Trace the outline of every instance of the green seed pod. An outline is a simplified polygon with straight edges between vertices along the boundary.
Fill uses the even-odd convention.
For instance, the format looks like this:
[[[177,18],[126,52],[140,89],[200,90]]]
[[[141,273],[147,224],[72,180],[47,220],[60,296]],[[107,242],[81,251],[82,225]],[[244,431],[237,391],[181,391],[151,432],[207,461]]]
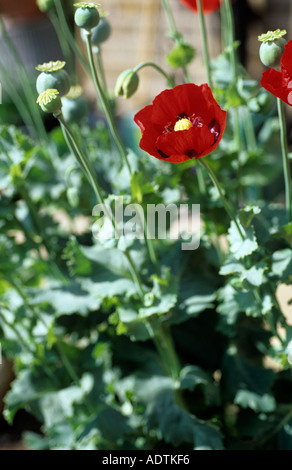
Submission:
[[[131,97],[136,91],[138,87],[139,83],[139,77],[137,73],[131,69],[127,69],[120,74],[117,80],[115,88],[115,95],[118,96],[122,96],[127,99]]]
[[[111,33],[111,27],[109,22],[105,17],[101,17],[99,23],[96,27],[92,29],[92,36],[91,40],[93,45],[98,46],[103,42],[105,42],[109,37]]]
[[[259,53],[260,59],[263,64],[268,67],[278,67],[287,42],[282,36],[287,33],[285,30],[281,31],[279,29],[275,31],[269,31],[266,33],[259,36],[258,38],[262,43],[260,47]]]
[[[37,99],[37,102],[40,106],[44,112],[51,113],[55,113],[61,110],[62,106],[62,104],[60,96],[58,90],[54,89],[48,89],[40,94]]]
[[[87,115],[88,111],[88,105],[86,100],[82,96],[82,88],[78,86],[74,86],[76,87],[71,87],[70,92],[66,96],[62,97],[62,113],[64,118],[66,122],[70,123],[74,122],[78,122]]]
[[[89,31],[98,25],[100,18],[99,13],[97,9],[97,4],[91,3],[82,2],[73,5],[77,7],[74,18],[76,25],[81,28],[85,29]]]
[[[67,72],[63,69],[65,62],[58,61],[54,62],[50,62],[39,65],[36,69],[41,72],[36,81],[36,88],[39,94],[43,92],[48,89],[57,89],[61,97],[65,95],[69,92],[70,86],[70,78]]]

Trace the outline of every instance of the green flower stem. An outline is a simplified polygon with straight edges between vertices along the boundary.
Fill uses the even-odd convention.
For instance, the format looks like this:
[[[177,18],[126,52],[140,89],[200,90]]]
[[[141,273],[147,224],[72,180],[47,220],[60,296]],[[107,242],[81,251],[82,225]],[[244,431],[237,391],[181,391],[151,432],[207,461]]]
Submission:
[[[106,98],[107,96],[108,98],[108,92],[106,80],[103,63],[102,58],[101,47],[99,46],[95,46],[95,51],[96,61],[100,78],[101,82],[102,89],[104,90]]]
[[[66,37],[69,44],[79,60],[82,67],[87,74],[90,75],[90,68],[85,58],[84,58],[83,54],[76,41],[67,22],[67,21],[63,8],[61,0],[54,0],[56,10],[60,25],[61,28],[63,32]],[[59,32],[59,34],[63,34],[61,33]]]
[[[156,324],[150,321],[149,321],[147,326],[148,326],[154,344],[160,357],[161,361],[166,373],[172,378],[175,384],[174,393],[175,400],[177,404],[182,408],[189,412],[189,410],[185,402],[182,391],[179,387],[181,366],[179,359],[176,352],[171,333],[169,325],[163,324]]]
[[[154,322],[149,319],[147,323],[147,327],[161,359],[166,373],[171,376],[174,380],[178,380],[180,375],[180,371],[181,367],[175,350],[169,326]]]
[[[162,4],[166,14],[170,29],[170,35],[172,39],[173,39],[175,43],[178,43],[179,39],[181,39],[181,35],[177,30],[173,15],[168,0],[162,0]],[[182,68],[184,76],[186,82],[192,82],[190,75],[186,66],[182,67]]]
[[[14,45],[9,36],[5,28],[3,21],[0,15],[0,29],[4,40],[7,45],[16,64],[17,64],[20,81],[23,89],[24,95],[26,97],[28,109],[29,109],[36,128],[38,132],[41,139],[48,142],[48,138],[39,108],[36,104],[35,94],[25,68]]]
[[[232,6],[230,0],[224,0],[225,14],[220,17],[224,18],[226,22],[223,26],[226,31],[222,32],[224,33],[226,38],[231,61],[232,75],[232,82],[233,86],[237,88],[238,77],[237,60],[237,56],[235,47],[234,23]],[[239,114],[239,110],[237,106],[234,107],[233,124],[233,128],[235,144],[238,151],[238,172],[239,188],[240,186],[240,181],[241,165],[240,156],[242,147],[241,142],[240,121]]]
[[[287,139],[287,133],[283,101],[279,98],[277,98],[278,116],[279,114],[280,130],[281,144],[283,163],[284,178],[285,184],[285,196],[286,206],[288,221],[291,222],[292,220],[291,192],[291,176],[289,158]]]
[[[197,0],[197,3],[199,11],[199,16],[201,32],[203,46],[204,60],[207,73],[207,77],[209,86],[212,88],[212,80],[211,67],[209,51],[208,44],[206,28],[205,19],[202,7],[202,2],[201,0]]]
[[[235,40],[234,31],[234,24],[232,7],[231,2],[230,0],[224,0],[225,1],[226,21],[226,26],[228,35],[228,39],[229,43],[228,46],[230,50],[231,64],[232,66],[233,78],[235,84],[237,81],[237,60],[236,53],[234,47]]]
[[[131,168],[128,160],[127,155],[122,142],[118,134],[112,115],[111,111],[107,102],[107,100],[98,77],[94,61],[93,53],[92,48],[91,38],[92,32],[86,32],[86,39],[87,49],[91,71],[95,87],[99,98],[102,104],[107,121],[113,138],[115,142],[121,156],[128,169],[128,170],[131,175]]]
[[[228,47],[229,41],[229,34],[227,26],[226,10],[225,1],[221,1],[220,6],[220,13],[221,33],[221,46],[223,51]]]
[[[178,33],[174,19],[170,6],[168,0],[162,0],[162,3],[167,17],[170,29],[171,36],[175,38],[177,35],[178,37]]]
[[[59,18],[56,14],[54,10],[49,10],[48,15],[51,22],[56,32],[64,57],[70,73],[70,77],[72,81],[72,83],[76,84],[76,72],[75,68],[74,59],[72,55],[69,43],[68,43],[66,35],[63,28],[61,27]]]
[[[153,68],[159,72],[166,80],[169,87],[172,88],[175,86],[174,79],[170,76],[159,66],[153,62],[148,61],[140,64],[133,69],[134,72],[137,72],[143,68],[148,66]]]
[[[242,114],[244,130],[245,130],[246,140],[248,150],[252,151],[256,151],[257,149],[257,141],[253,124],[251,112],[249,110],[247,106],[241,108],[241,114]]]
[[[231,220],[234,222],[239,234],[240,234],[241,239],[244,240],[244,236],[233,211],[233,209],[225,197],[220,184],[214,172],[213,171],[203,158],[202,158],[198,160],[199,163],[204,166],[214,184],[218,191],[222,202],[225,209]]]
[[[102,103],[111,133],[118,149],[123,160],[127,167],[131,176],[132,172],[127,156],[127,155],[122,142],[120,138],[113,119],[111,111],[108,104],[107,99],[103,90],[96,71],[93,55],[92,48],[91,38],[91,34],[89,31],[86,35],[87,50],[91,69],[93,78],[97,93]],[[153,245],[151,240],[146,235],[146,242],[150,258],[153,262],[158,272],[158,264],[157,259]],[[144,216],[144,224],[146,221],[145,214]]]
[[[76,157],[78,161],[81,165],[95,193],[98,200],[104,205],[105,211],[107,211],[107,206],[105,203],[100,187],[93,170],[82,150],[73,133],[60,112],[54,116],[59,120],[63,131],[67,136],[67,142],[71,150]],[[128,262],[132,276],[137,288],[137,290],[142,300],[144,297],[144,292],[139,274],[132,259],[131,255],[126,248],[123,252]],[[107,215],[110,221],[112,222],[114,230],[117,230],[117,224],[114,215],[108,211]]]
[[[27,105],[23,100],[21,96],[16,89],[13,84],[11,80],[8,76],[5,68],[0,65],[1,74],[5,81],[4,82],[5,89],[11,100],[15,106],[19,113],[27,129],[32,129],[32,133],[37,137],[38,133],[34,122],[28,110]]]

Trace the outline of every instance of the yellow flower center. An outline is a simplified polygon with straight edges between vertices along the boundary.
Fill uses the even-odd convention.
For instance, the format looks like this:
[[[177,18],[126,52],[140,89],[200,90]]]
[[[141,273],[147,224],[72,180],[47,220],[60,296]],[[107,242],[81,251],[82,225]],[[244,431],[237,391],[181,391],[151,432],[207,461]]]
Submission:
[[[186,118],[181,118],[183,119],[178,120],[175,125],[174,127],[174,131],[178,131],[187,130],[194,126],[192,125],[190,120]]]

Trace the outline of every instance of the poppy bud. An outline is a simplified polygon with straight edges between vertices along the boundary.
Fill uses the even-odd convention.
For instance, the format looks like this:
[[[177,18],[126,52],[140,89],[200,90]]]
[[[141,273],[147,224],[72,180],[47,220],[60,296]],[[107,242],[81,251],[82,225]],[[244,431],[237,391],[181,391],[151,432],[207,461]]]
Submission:
[[[118,96],[122,96],[127,99],[128,98],[129,98],[134,94],[138,87],[139,83],[139,79],[138,75],[135,71],[131,69],[127,69],[120,74],[117,80],[115,88],[115,95]]]
[[[280,61],[285,48],[287,42],[282,36],[286,34],[285,30],[281,31],[279,29],[275,31],[269,31],[266,33],[259,36],[258,40],[262,42],[259,53],[261,62],[268,67],[276,67],[280,65]]]
[[[182,42],[181,42],[174,46],[174,47],[167,56],[166,59],[167,63],[172,67],[176,68],[183,67],[190,63],[193,59],[195,55],[195,49],[191,46],[186,43]]]
[[[47,12],[53,8],[54,4],[54,0],[37,0],[37,4],[39,9],[43,12]]]
[[[37,90],[39,94],[49,89],[57,89],[61,97],[65,95],[69,92],[70,86],[70,78],[67,72],[62,68],[66,65],[64,61],[55,61],[57,62],[50,61],[52,62],[45,63],[36,67],[37,70],[41,72],[37,78],[36,85]]]
[[[44,112],[51,113],[55,113],[61,110],[62,104],[60,96],[58,90],[54,89],[48,89],[40,94],[37,99],[37,102],[40,106]]]
[[[94,3],[81,2],[73,5],[77,7],[74,18],[76,25],[81,28],[85,29],[89,31],[98,25],[100,18],[99,11],[98,13],[97,7],[98,5]]]

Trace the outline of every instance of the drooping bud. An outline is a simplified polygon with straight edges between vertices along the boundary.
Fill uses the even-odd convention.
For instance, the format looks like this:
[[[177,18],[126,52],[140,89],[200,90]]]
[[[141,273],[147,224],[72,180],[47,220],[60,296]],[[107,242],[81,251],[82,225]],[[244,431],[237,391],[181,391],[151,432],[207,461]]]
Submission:
[[[269,31],[266,33],[259,36],[258,39],[262,44],[261,44],[259,52],[261,62],[268,67],[276,67],[280,65],[280,61],[287,41],[282,37],[288,33],[284,30],[278,29],[274,31]]]
[[[77,9],[74,16],[74,19],[77,26],[88,31],[97,26],[100,20],[100,16],[97,8],[101,5],[93,3],[81,2],[73,5],[78,8]]]
[[[131,97],[136,91],[139,85],[139,77],[137,73],[133,70],[131,69],[127,69],[120,74],[117,80],[115,88],[115,95],[118,96],[122,96],[127,99]]]
[[[53,61],[46,63],[37,66],[36,69],[42,73],[37,77],[36,86],[37,90],[39,94],[49,89],[57,89],[61,97],[65,95],[69,92],[70,86],[70,78],[67,72],[63,69],[66,63],[58,60],[59,61]]]
[[[60,96],[58,90],[54,89],[48,89],[40,94],[37,99],[37,102],[40,106],[44,112],[51,113],[55,113],[61,110],[62,104]]]

